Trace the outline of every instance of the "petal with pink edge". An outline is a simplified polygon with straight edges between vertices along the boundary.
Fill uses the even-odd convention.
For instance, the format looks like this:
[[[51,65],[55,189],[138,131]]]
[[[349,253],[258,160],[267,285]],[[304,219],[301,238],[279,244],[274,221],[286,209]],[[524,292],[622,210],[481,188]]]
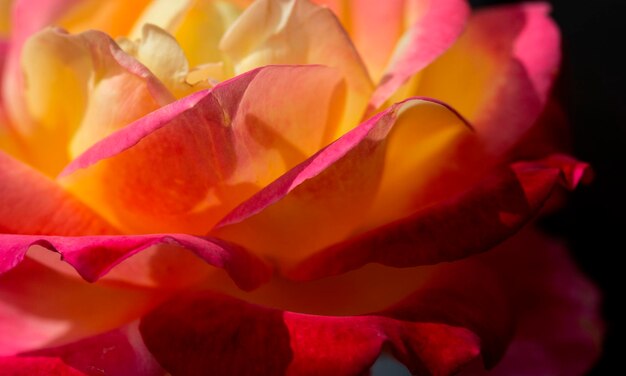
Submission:
[[[448,160],[443,157],[453,150],[458,140],[473,136],[472,132],[462,118],[446,105],[431,100],[414,98],[393,106],[362,124],[285,174],[236,208],[220,221],[212,233],[219,237],[234,241],[264,255],[282,268],[301,260],[316,251],[344,239],[365,225],[372,204],[379,190],[381,181],[392,181],[398,189],[419,187],[428,183],[430,175],[438,170]],[[387,209],[391,211],[411,198],[401,199],[403,194],[395,194],[394,200],[386,202]]]
[[[456,109],[474,125],[485,152],[493,161],[512,147],[537,120],[547,101],[552,82],[559,68],[560,54],[558,28],[548,16],[549,6],[541,2],[481,9],[473,14],[464,33],[449,51],[430,66],[419,76],[398,93],[402,97],[408,95],[421,95],[435,97],[448,103]]]
[[[271,272],[267,265],[240,247],[216,239],[206,238],[182,234],[154,234],[150,235],[118,236],[92,236],[70,237],[46,236],[0,235],[0,273],[11,269],[21,262],[30,247],[36,245],[60,253],[63,259],[75,268],[78,273],[87,281],[94,282],[106,274],[117,265],[134,254],[155,245],[164,244],[184,248],[191,251],[208,264],[225,270],[242,290],[249,290],[254,288],[269,279]]]
[[[36,34],[24,43],[22,54],[23,73],[27,83],[37,83],[26,86],[23,97],[30,117],[24,120],[26,125],[30,124],[31,129],[21,129],[22,136],[27,140],[32,163],[52,177],[56,175],[69,161],[101,139],[148,113],[174,100],[173,96],[151,72],[134,59],[124,53],[110,37],[100,31],[90,31],[76,35],[71,35],[59,30],[47,29]],[[59,90],[63,90],[64,96],[58,96]]]
[[[359,55],[339,21],[329,9],[315,5],[306,0],[261,0],[253,3],[243,12],[225,33],[220,42],[220,48],[234,65],[234,74],[239,74],[258,67],[273,64],[320,64],[335,68],[339,71],[347,86],[346,110],[341,114],[341,126],[335,134],[334,139],[356,126],[360,120],[373,90],[371,79]]]
[[[158,110],[106,138],[73,161],[58,178],[61,184],[88,205],[128,233],[147,233],[172,232],[204,234],[222,217],[242,201],[328,143],[337,124],[337,113],[343,110],[345,88],[336,69],[319,66],[269,66],[244,74],[218,85],[209,91],[199,92]]]
[[[32,168],[16,160],[0,151],[0,233],[20,234],[89,235],[114,234],[118,231],[90,209],[60,187],[56,183]]]
[[[90,336],[117,328],[138,318],[160,303],[165,296],[154,291],[126,286],[104,286],[100,284],[90,284],[82,280],[65,276],[31,260],[26,260],[17,267],[0,275],[0,348],[0,356],[9,356],[25,351],[71,342],[83,337]]]
[[[397,267],[404,267],[433,264],[461,259],[488,250],[513,235],[537,214],[558,184],[572,190],[583,178],[588,165],[564,156],[556,155],[545,159],[532,162],[518,162],[494,173],[460,195],[429,206],[407,217],[364,233],[319,251],[287,273],[292,278],[299,280],[309,280],[344,273],[372,262]]]

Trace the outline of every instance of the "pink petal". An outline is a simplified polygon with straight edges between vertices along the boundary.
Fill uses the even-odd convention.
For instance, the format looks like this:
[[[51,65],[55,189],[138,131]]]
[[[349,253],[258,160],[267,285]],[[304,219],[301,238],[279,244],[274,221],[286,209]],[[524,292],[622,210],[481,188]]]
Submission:
[[[128,286],[106,286],[99,284],[90,284],[80,280],[63,275],[31,260],[24,260],[18,267],[0,275],[0,338],[0,356],[6,356],[47,346],[55,346],[116,328],[136,319],[161,302],[166,296],[154,290],[141,289]]]
[[[572,261],[563,245],[533,230],[525,230],[519,236],[490,253],[480,256],[491,268],[500,272],[502,281],[510,293],[510,297],[518,316],[517,330],[503,359],[496,367],[488,372],[481,371],[480,367],[467,375],[548,375],[552,374],[573,375],[584,375],[600,355],[604,326],[600,317],[599,290],[584,278]]]
[[[54,182],[28,166],[16,160],[0,151],[0,233],[23,234],[87,235],[114,234],[118,231],[82,203],[61,188]]]
[[[0,373],[7,376],[28,376],[33,375],[68,376],[84,376],[85,374],[67,365],[61,360],[57,358],[37,357],[0,357]]]
[[[460,259],[488,250],[513,235],[538,212],[558,184],[572,190],[583,177],[588,166],[565,156],[556,155],[539,161],[515,163],[485,179],[464,193],[416,212],[412,215],[331,246],[313,255],[288,273],[291,278],[302,280],[315,279],[343,273],[373,262],[396,267],[405,267],[432,264]]]
[[[450,108],[434,100],[414,98],[393,106],[360,125],[355,129],[282,176],[236,208],[220,221],[212,233],[219,237],[231,240],[263,254],[282,267],[298,261],[315,251],[345,238],[362,226],[378,189],[385,166],[391,135],[403,129],[415,130],[408,137],[413,143],[414,153],[406,153],[398,160],[393,159],[390,163],[398,162],[413,167],[418,171],[439,165],[437,159],[447,151],[457,136],[471,135],[465,122]]]
[[[174,232],[204,234],[222,217],[242,201],[329,142],[338,120],[335,114],[342,109],[344,91],[341,78],[335,70],[320,66],[269,66],[238,76],[207,91],[199,92],[154,112],[106,138],[73,161],[62,173],[59,179],[65,188],[128,233]]]
[[[211,293],[198,293],[187,295],[166,303],[145,317],[139,325],[145,344],[165,369],[174,374],[193,374],[198,370],[213,374],[301,375],[310,374],[354,375],[364,373],[377,358],[383,346],[387,343],[410,365],[413,371],[449,374],[479,354],[478,338],[465,329],[438,323],[413,322],[378,316],[344,317],[314,316],[265,308]]]
[[[469,8],[465,0],[420,0],[404,6],[413,10],[416,16],[411,25],[395,43],[391,44],[396,46],[385,69],[369,102],[369,109],[374,110],[380,106],[403,84],[410,78],[431,63],[449,48],[462,31],[469,13]],[[381,27],[390,24],[387,20],[380,22],[383,18],[380,14],[377,7],[362,7],[356,6],[355,11],[360,16],[355,22],[361,24],[361,32],[356,42],[359,51],[363,51],[366,46],[370,49],[365,51],[366,61],[368,56],[376,54],[376,49],[382,46],[372,42],[380,39],[376,35]],[[400,19],[396,24],[402,24]],[[382,2],[375,2],[382,6]]]
[[[188,249],[210,265],[224,269],[242,289],[249,290],[254,288],[269,279],[271,272],[263,262],[240,247],[216,239],[206,238],[182,234],[153,234],[149,235],[121,236],[85,236],[77,237],[0,235],[0,273],[5,272],[16,266],[23,258],[28,249],[34,244],[59,253],[66,262],[73,266],[86,281],[94,282],[100,278],[121,262],[135,254],[149,247],[160,244],[167,244]]]
[[[160,376],[166,374],[145,347],[137,327],[137,323],[135,322],[115,330],[91,337],[86,338],[66,345],[38,350],[23,354],[21,356],[51,357],[51,359],[60,359],[66,364],[87,374],[126,376],[134,376],[138,375],[145,376]]]
[[[481,9],[473,14],[463,35],[449,51],[425,70],[409,92],[413,95],[430,96],[444,101],[456,109],[474,125],[487,155],[495,159],[516,143],[537,120],[547,101],[552,82],[558,70],[560,58],[559,33],[555,23],[548,17],[549,5],[541,3],[529,3]]]

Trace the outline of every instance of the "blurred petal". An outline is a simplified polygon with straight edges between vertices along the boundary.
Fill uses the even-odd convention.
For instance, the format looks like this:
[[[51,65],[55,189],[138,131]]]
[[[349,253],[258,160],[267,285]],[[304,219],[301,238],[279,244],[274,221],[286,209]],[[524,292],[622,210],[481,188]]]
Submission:
[[[30,247],[36,245],[61,254],[63,260],[72,265],[85,280],[92,282],[96,281],[124,260],[141,251],[157,244],[166,244],[184,248],[191,251],[208,264],[220,268],[224,268],[241,289],[248,290],[256,287],[268,279],[271,272],[263,262],[240,247],[215,239],[205,238],[182,234],[156,234],[152,235],[120,236],[92,236],[70,237],[46,236],[0,235],[2,256],[0,260],[0,272],[4,272],[12,268],[20,262]],[[152,268],[142,272],[153,272]],[[176,280],[172,280],[172,284],[176,284]],[[173,279],[178,278],[174,274]]]
[[[57,358],[39,357],[29,357],[16,356],[12,357],[0,357],[0,374],[7,376],[25,376],[38,375],[61,376],[84,376],[85,374],[67,365],[61,360]]]
[[[331,133],[337,126],[336,113],[342,110],[345,91],[336,70],[319,66],[282,66],[262,68],[220,84],[210,91],[199,92],[154,112],[97,144],[75,160],[61,173],[60,182],[71,192],[128,233],[173,232],[204,234],[224,215],[242,201],[329,142]]]
[[[318,252],[288,273],[291,278],[306,280],[344,273],[372,262],[398,267],[403,267],[432,264],[460,259],[488,250],[513,235],[536,215],[558,184],[572,190],[583,177],[588,165],[563,156],[554,156],[543,160],[532,162],[518,162],[494,174],[462,194],[439,203],[434,204],[407,217],[362,234]]]
[[[26,165],[14,159],[0,151],[0,233],[21,234],[87,235],[110,234],[117,233],[115,229],[90,209],[66,192],[53,181]]]
[[[466,375],[500,375],[504,376],[541,375],[584,375],[597,359],[600,353],[604,325],[600,319],[598,289],[585,279],[573,263],[563,245],[533,230],[526,230],[518,236],[494,251],[481,256],[485,263],[500,273],[503,284],[507,286],[511,301],[518,316],[517,330],[510,346],[501,362],[494,368],[487,372],[476,369],[461,374]]]
[[[239,243],[264,255],[283,267],[301,260],[313,252],[343,239],[363,225],[382,178],[390,180],[407,170],[415,174],[424,173],[426,177],[431,166],[439,167],[437,162],[454,144],[455,140],[471,134],[465,123],[454,111],[442,104],[429,100],[413,99],[392,107],[360,125],[352,131],[282,176],[227,215],[217,226],[216,235]],[[402,138],[401,144],[412,142],[411,149],[403,148],[401,158],[392,151],[396,137]],[[383,167],[388,159],[394,168],[389,171]],[[386,204],[393,206],[393,200]]]
[[[486,154],[494,160],[511,147],[536,121],[547,101],[552,82],[557,72],[560,58],[559,35],[557,27],[548,16],[549,6],[541,2],[481,9],[473,14],[464,33],[452,48],[423,72],[421,76],[408,85],[412,89],[399,93],[400,97],[406,94],[430,96],[444,101],[456,109],[474,125]]]
[[[66,364],[87,374],[126,376],[161,376],[166,373],[159,365],[146,348],[137,327],[138,323],[134,322],[126,326],[111,331],[62,346],[37,350],[21,355],[26,356],[51,357],[60,359]]]
[[[248,304],[234,299],[210,293],[196,293],[180,297],[163,305],[142,319],[140,328],[145,344],[165,369],[174,374],[192,374],[197,370],[214,374],[247,374],[268,375],[289,374],[293,375],[312,374],[354,375],[365,372],[377,358],[384,344],[388,344],[409,363],[414,371],[450,374],[479,353],[478,340],[469,330],[439,323],[412,322],[376,316],[346,317],[315,316],[281,311]],[[236,344],[237,351],[224,347],[225,343]]]
[[[0,275],[0,351],[0,355],[5,356],[39,348],[68,342],[116,328],[141,316],[164,298],[148,291],[127,286],[123,287],[104,286],[97,284],[90,284],[78,279],[69,278],[47,268],[31,260],[26,260],[17,267],[6,273]]]
[[[128,34],[138,17],[151,0],[135,0],[131,1],[121,0],[109,0],[105,1],[97,0],[82,0],[80,1],[74,1],[75,5],[66,9],[59,18],[49,23],[60,26],[68,30],[72,33],[77,33],[89,30],[99,30],[109,35],[114,38]]]
[[[346,81],[348,89],[346,107],[341,124],[336,135],[341,135],[356,126],[362,115],[373,88],[369,75],[351,41],[332,12],[327,8],[315,6],[306,0],[260,0],[248,7],[224,35],[219,46],[234,64],[234,74],[238,74],[260,66],[275,64],[319,64],[336,68]]]
[[[101,32],[91,31],[77,35],[70,35],[54,29],[47,29],[30,38],[24,45],[22,60],[26,82],[35,83],[27,86],[25,92],[26,105],[35,128],[23,134],[29,141],[30,151],[41,170],[53,176],[71,159],[96,142],[129,123],[173,100],[172,94],[143,66],[119,49],[111,39]],[[64,96],[58,96],[59,90],[63,90]],[[57,161],[51,156],[59,156]]]

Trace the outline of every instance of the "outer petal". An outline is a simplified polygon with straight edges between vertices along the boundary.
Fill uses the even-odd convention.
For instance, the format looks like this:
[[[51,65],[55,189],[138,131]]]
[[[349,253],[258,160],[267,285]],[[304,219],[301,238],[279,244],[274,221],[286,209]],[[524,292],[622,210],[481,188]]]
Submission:
[[[413,99],[401,104],[396,105],[365,122],[338,140],[296,167],[235,209],[219,223],[215,231],[217,236],[232,240],[264,254],[283,267],[301,260],[313,252],[343,239],[358,230],[365,224],[370,206],[376,194],[382,177],[407,172],[423,175],[421,180],[407,184],[406,178],[400,183],[414,188],[428,182],[429,175],[440,167],[445,155],[458,139],[471,136],[469,129],[461,118],[445,105],[428,100]],[[401,145],[410,144],[411,149],[404,148],[402,153],[393,153],[393,141],[400,137]],[[386,167],[387,163],[391,166],[389,171]]]
[[[87,280],[92,282],[97,280],[127,258],[148,247],[163,243],[185,248],[192,251],[206,263],[226,270],[240,288],[247,290],[251,289],[266,281],[270,275],[270,270],[257,258],[248,254],[241,248],[216,239],[204,238],[180,234],[153,235],[133,236],[66,237],[42,236],[0,235],[0,272],[5,272],[19,263],[31,246],[37,245],[60,253],[63,259],[70,264]]]
[[[305,0],[259,0],[248,7],[224,35],[219,46],[234,64],[234,73],[239,74],[254,68],[271,64],[320,64],[336,68],[346,80],[348,90],[345,110],[343,114],[342,126],[335,135],[341,135],[358,124],[373,88],[370,78],[358,54],[339,22],[330,10],[316,6]]]
[[[518,162],[486,179],[463,194],[428,207],[400,220],[370,231],[320,251],[291,271],[289,275],[296,279],[315,279],[346,272],[371,262],[398,267],[432,264],[460,259],[489,249],[513,235],[539,211],[559,183],[572,190],[583,177],[588,165],[563,156],[555,156],[534,162]]]
[[[336,113],[342,109],[344,90],[336,70],[319,66],[295,67],[283,66],[262,68],[237,77],[206,92],[200,92],[152,113],[97,144],[66,168],[60,179],[64,186],[108,219],[130,233],[161,232],[178,232],[204,234],[224,215],[240,202],[326,144],[337,125]]]
[[[161,376],[166,373],[159,365],[146,348],[138,331],[137,321],[128,325],[112,331],[65,345],[57,347],[38,350],[27,353],[21,356],[33,356],[57,358],[76,369],[90,375],[140,376]]]
[[[407,94],[431,96],[449,103],[473,124],[487,154],[494,160],[512,146],[536,121],[547,101],[552,82],[558,69],[560,54],[558,29],[548,17],[549,7],[541,2],[481,9],[473,15],[464,34],[451,49],[408,85],[408,91],[398,93],[401,97]]]
[[[120,287],[104,286],[97,284],[89,284],[81,280],[66,277],[31,260],[26,260],[9,272],[0,275],[0,339],[0,355],[5,356],[46,346],[52,346],[110,330],[134,320],[159,303],[164,297],[148,290],[133,288],[128,286]]]
[[[83,204],[45,176],[0,151],[0,233],[23,234],[87,235],[111,234],[118,231]]]
[[[416,323],[377,316],[349,317],[336,317],[314,316],[275,310],[247,304],[227,297],[206,293],[180,297],[156,309],[141,321],[140,330],[147,346],[164,368],[174,374],[202,374],[208,372],[214,374],[297,375],[331,374],[338,375],[353,375],[365,372],[376,359],[386,342],[405,356],[415,372],[433,372],[437,374],[449,374],[478,354],[478,339],[468,330],[443,324]],[[237,351],[224,347],[225,342],[236,344]]]
[[[35,35],[24,44],[22,59],[25,79],[32,84],[27,86],[24,95],[30,119],[20,119],[33,127],[21,132],[28,141],[31,157],[39,168],[51,175],[57,174],[68,161],[105,136],[174,99],[164,86],[144,67],[125,53],[104,33],[92,31],[77,35],[69,35],[57,30],[47,29]],[[59,90],[63,90],[64,96],[58,96]]]
[[[513,242],[503,245],[501,249],[481,256],[485,263],[502,274],[502,281],[506,285],[518,316],[518,323],[516,333],[503,359],[494,369],[487,372],[477,369],[468,370],[464,375],[538,375],[543,374],[584,375],[597,359],[600,354],[604,326],[600,317],[598,291],[590,282],[582,278],[580,272],[570,259],[564,246],[536,232],[525,230]]]

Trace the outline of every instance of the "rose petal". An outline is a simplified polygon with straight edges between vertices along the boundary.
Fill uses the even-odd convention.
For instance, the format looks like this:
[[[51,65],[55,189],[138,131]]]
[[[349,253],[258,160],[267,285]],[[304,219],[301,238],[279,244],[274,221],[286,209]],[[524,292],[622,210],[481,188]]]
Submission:
[[[0,371],[3,375],[10,376],[50,375],[57,376],[84,376],[85,374],[67,365],[61,360],[57,358],[39,357],[0,357]]]
[[[436,374],[450,374],[479,353],[478,340],[469,330],[444,324],[403,321],[379,316],[345,317],[313,316],[264,308],[210,293],[197,293],[187,295],[166,303],[142,319],[140,330],[147,347],[167,371],[176,374],[195,374],[199,372],[215,374],[250,374],[267,375],[290,374],[316,374],[353,375],[365,372],[376,359],[384,344],[390,345],[394,351],[406,361],[414,372],[432,372]],[[236,351],[224,344],[236,345]]]
[[[105,286],[98,284],[89,284],[79,279],[70,278],[45,267],[31,260],[26,260],[9,272],[0,275],[0,351],[0,355],[5,356],[46,346],[51,346],[72,341],[116,328],[138,318],[165,298],[153,291],[125,286]]]
[[[138,323],[134,322],[128,325],[103,334],[91,337],[58,347],[42,349],[20,355],[23,356],[50,357],[60,359],[66,364],[87,374],[95,374],[125,376],[133,376],[137,375],[146,376],[160,376],[166,374],[146,348],[138,330]]]
[[[473,14],[465,32],[452,48],[423,72],[421,76],[408,85],[413,87],[407,94],[433,97],[444,101],[456,109],[474,125],[487,155],[493,160],[511,147],[536,121],[545,105],[552,82],[557,72],[560,58],[558,29],[548,16],[549,6],[540,2],[481,9]],[[400,96],[406,96],[404,91]]]
[[[360,57],[339,22],[330,10],[313,4],[305,0],[260,0],[250,5],[223,36],[220,43],[220,48],[234,64],[234,73],[238,74],[260,66],[275,64],[321,64],[338,69],[348,86],[346,105],[340,127],[335,134],[335,138],[357,125],[362,115],[373,89],[373,85]]]
[[[207,263],[216,267],[223,268],[230,275],[240,288],[247,290],[254,288],[269,279],[271,272],[265,264],[239,247],[216,239],[206,238],[182,234],[155,234],[151,235],[121,236],[92,236],[70,237],[44,236],[0,235],[1,243],[0,273],[9,270],[20,262],[31,246],[37,245],[59,253],[66,262],[73,266],[85,280],[92,282],[97,280],[107,273],[118,264],[138,252],[157,244],[170,244],[190,250]]]
[[[425,179],[412,184],[406,184],[406,180],[399,183],[411,186],[427,183],[428,175],[439,167],[441,158],[455,143],[457,139],[472,135],[465,122],[452,110],[443,104],[425,99],[412,99],[394,106],[370,119],[284,175],[239,206],[220,221],[213,233],[217,236],[235,241],[270,258],[277,264],[283,267],[303,259],[313,252],[343,239],[363,226],[381,180],[392,182],[394,177],[408,171],[416,175],[422,173]],[[403,139],[399,143],[404,145],[412,143],[411,148],[394,148],[391,140]],[[393,150],[403,150],[402,154],[392,154]],[[392,168],[383,167],[388,162]],[[387,204],[392,207],[395,202],[391,201]]]
[[[380,13],[383,2],[375,2],[378,6],[363,7],[359,6],[355,7],[356,18],[354,26],[358,28],[355,42],[359,51],[364,54],[367,63],[373,61],[372,57],[377,56],[379,48],[386,43],[391,46],[396,46],[392,55],[385,54],[386,58],[378,63],[380,75],[374,74],[374,77],[380,77],[375,91],[369,103],[370,110],[378,108],[403,84],[411,77],[427,66],[447,50],[457,38],[462,31],[469,13],[469,7],[465,0],[421,0],[404,3],[405,10],[397,15],[407,17],[409,26],[402,34],[401,38],[397,35],[398,40],[391,44],[377,35],[381,30],[389,27],[390,22],[378,22],[384,18]],[[382,25],[377,27],[371,25]]]
[[[329,142],[331,133],[337,126],[336,113],[342,110],[344,90],[338,74],[334,69],[318,66],[277,66],[261,68],[220,84],[211,90],[192,95],[152,113],[97,144],[66,167],[60,178],[62,185],[113,223],[130,233],[174,232],[204,234],[224,215],[239,203]]]
[[[515,163],[491,176],[462,194],[419,211],[410,216],[336,244],[318,252],[287,273],[291,278],[302,280],[315,279],[342,273],[372,262],[398,267],[425,265],[461,259],[477,253],[486,251],[514,234],[538,212],[558,184],[573,189],[583,177],[588,166],[565,156],[556,155],[539,161]]]
[[[573,263],[563,245],[530,228],[521,233],[515,239],[502,245],[499,249],[481,256],[485,263],[502,275],[501,280],[508,290],[513,307],[518,316],[517,330],[510,346],[501,362],[493,369],[488,372],[481,371],[480,367],[467,374],[476,375],[531,375],[548,374],[581,375],[586,373],[600,354],[604,326],[600,317],[599,290],[584,278]]]
[[[23,234],[87,235],[112,234],[117,233],[116,229],[75,198],[66,192],[54,182],[28,166],[16,160],[0,151],[0,233]]]
[[[27,87],[24,95],[34,129],[25,134],[35,163],[42,170],[53,176],[74,157],[104,137],[144,115],[172,101],[173,97],[161,83],[143,66],[119,49],[113,40],[104,33],[92,31],[77,35],[69,35],[55,29],[47,29],[31,37],[24,45],[22,58],[25,80],[38,83]],[[64,93],[63,97],[56,95],[61,88]]]

